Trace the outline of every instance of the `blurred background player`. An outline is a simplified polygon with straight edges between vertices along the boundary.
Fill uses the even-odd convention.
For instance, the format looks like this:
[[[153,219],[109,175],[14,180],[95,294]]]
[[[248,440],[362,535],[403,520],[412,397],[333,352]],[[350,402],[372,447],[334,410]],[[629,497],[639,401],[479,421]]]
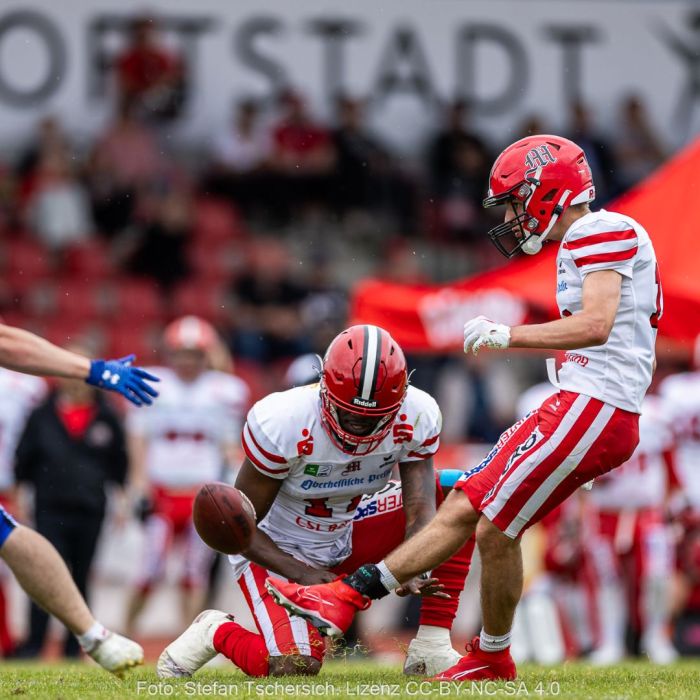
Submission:
[[[248,388],[242,380],[228,373],[211,369],[211,361],[222,363],[220,342],[213,326],[199,318],[188,316],[173,321],[165,330],[163,337],[166,365],[153,370],[161,378],[159,402],[149,410],[130,413],[128,424],[131,475],[130,487],[137,499],[146,535],[139,580],[130,600],[127,615],[127,630],[132,634],[137,619],[153,588],[165,574],[168,553],[177,539],[183,547],[181,562],[182,616],[187,621],[201,610],[206,591],[213,554],[197,535],[192,522],[192,504],[199,487],[207,482],[224,480],[235,456],[246,408],[249,404]]]
[[[15,472],[18,488],[31,490],[33,506],[33,521],[35,528],[53,544],[68,566],[80,593],[89,601],[88,583],[107,506],[107,490],[111,487],[123,488],[127,471],[126,440],[121,420],[115,409],[94,388],[79,380],[62,378],[56,380],[55,390],[31,413],[17,446]],[[29,634],[15,655],[20,658],[33,658],[40,655],[44,646],[49,620],[48,614],[36,604],[31,604]],[[79,656],[80,648],[74,636],[68,633],[63,640],[63,656],[75,658]],[[72,351],[87,354],[83,348],[75,344],[67,347]]]
[[[685,654],[700,655],[700,370],[700,343],[696,343],[696,349],[694,361],[695,370],[669,376],[659,384],[659,393],[664,403],[664,408],[673,427],[676,442],[675,463],[681,490],[669,504],[677,535],[678,552],[675,599],[673,604],[675,616],[675,644]]]
[[[71,577],[65,564],[53,546],[41,535],[17,523],[4,508],[0,505],[0,557],[8,565],[20,585],[30,598],[60,620],[77,638],[82,649],[107,670],[118,673],[143,662],[143,649],[133,641],[109,631],[94,618]],[[119,393],[138,406],[151,403],[158,393],[149,383],[159,381],[156,377],[137,367],[132,367],[133,355],[119,360],[94,360],[61,348],[27,331],[0,324],[0,365],[25,373],[59,377],[84,381],[91,385]]]
[[[24,510],[16,501],[14,469],[15,449],[27,418],[34,407],[39,403],[46,393],[46,383],[42,378],[16,372],[0,367],[0,434],[2,438],[0,442],[0,506],[15,513],[23,521]],[[14,642],[8,619],[6,583],[8,571],[4,565],[0,564],[0,651],[5,658],[14,652]]]
[[[198,617],[186,632],[165,649],[158,662],[159,677],[190,676],[219,652],[250,676],[317,674],[325,656],[325,642],[313,625],[291,615],[273,601],[263,584],[271,571],[303,584],[330,580],[396,545],[430,519],[442,497],[433,468],[432,456],[438,450],[442,416],[433,397],[409,385],[404,353],[387,332],[375,326],[365,325],[348,328],[333,340],[323,361],[321,383],[272,394],[255,404],[249,413],[242,437],[246,456],[235,485],[249,497],[258,515],[259,528],[244,555],[229,557],[259,632],[247,631],[228,614],[211,609]],[[473,540],[433,573],[440,581],[435,598],[424,598],[419,631],[409,647],[406,672],[435,674],[461,657],[451,646],[450,634],[474,545]],[[434,578],[408,583],[402,590],[403,595],[434,587]],[[389,482],[397,464],[401,483]]]
[[[618,663],[625,655],[627,628],[637,641],[640,649],[653,663],[666,664],[675,660],[677,654],[670,641],[671,623],[671,600],[674,559],[672,533],[666,521],[667,506],[679,485],[674,464],[674,430],[663,401],[658,396],[648,395],[643,404],[640,422],[640,442],[632,458],[618,469],[597,479],[587,497],[590,507],[587,512],[585,530],[592,575],[599,634],[598,644],[590,658],[593,663],[604,665]]]

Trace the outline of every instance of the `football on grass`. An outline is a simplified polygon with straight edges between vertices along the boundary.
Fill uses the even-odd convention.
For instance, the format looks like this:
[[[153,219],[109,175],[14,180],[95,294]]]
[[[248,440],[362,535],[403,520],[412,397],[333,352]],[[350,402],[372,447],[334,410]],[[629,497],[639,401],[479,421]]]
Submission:
[[[210,548],[225,554],[237,554],[247,548],[250,543],[256,524],[255,510],[249,499],[237,489],[227,484],[215,482],[203,485],[195,498],[193,509],[193,522],[200,537]]]

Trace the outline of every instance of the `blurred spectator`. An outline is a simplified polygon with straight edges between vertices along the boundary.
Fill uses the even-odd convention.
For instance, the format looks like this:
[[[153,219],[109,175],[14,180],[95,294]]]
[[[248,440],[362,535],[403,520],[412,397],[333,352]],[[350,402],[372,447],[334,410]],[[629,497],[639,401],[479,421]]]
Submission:
[[[638,96],[632,95],[624,100],[621,105],[618,130],[615,138],[618,166],[617,175],[622,188],[627,189],[647,176],[662,164],[665,158],[665,150],[660,139],[651,125],[646,107]]]
[[[257,102],[252,99],[246,99],[237,104],[230,124],[222,131],[214,136],[213,142],[212,159],[222,170],[237,174],[245,174],[253,172],[266,165],[271,154],[272,146],[272,136],[269,129],[260,122],[260,111]]]
[[[467,129],[465,125],[469,118],[469,111],[466,103],[462,100],[456,100],[446,107],[444,127],[432,138],[428,153],[428,165],[431,181],[431,188],[437,195],[445,195],[452,190],[454,177],[462,177],[464,165],[463,160],[465,147],[471,153],[479,153],[488,160],[490,159],[485,143],[477,134]],[[482,189],[484,184],[482,180]]]
[[[432,191],[435,198],[439,228],[449,239],[482,244],[486,242],[483,231],[487,230],[490,213],[484,211],[481,205],[492,161],[491,155],[482,139],[465,128],[464,124],[468,116],[467,108],[464,102],[456,101],[448,107],[446,127],[434,137],[429,150],[429,163]]]
[[[149,16],[141,16],[134,19],[131,29],[129,45],[116,59],[116,71],[118,95],[118,104],[133,104],[141,115],[161,119],[170,119],[178,116],[182,107],[185,90],[185,75],[181,59],[161,43],[157,37],[157,20]]]
[[[516,129],[516,138],[522,138],[533,135],[550,133],[550,131],[542,117],[537,114],[532,114],[526,117],[518,129]]]
[[[232,317],[236,325],[234,337],[234,352],[239,356],[265,363],[302,354],[307,350],[308,340],[302,324],[300,312],[301,304],[308,293],[308,289],[292,277],[290,252],[283,243],[272,239],[259,239],[254,246],[248,272],[243,274],[234,284],[232,291],[235,305]]]
[[[384,149],[377,140],[363,128],[363,104],[358,100],[343,97],[337,101],[339,127],[332,133],[337,154],[338,192],[338,202],[343,209],[358,207],[367,208],[376,200],[377,194],[375,173],[381,168],[386,169],[388,157]]]
[[[605,137],[598,133],[593,124],[593,116],[589,108],[582,101],[573,101],[570,106],[570,123],[568,137],[580,145],[584,152],[588,161],[596,188],[596,202],[602,205],[609,199],[617,194],[619,187],[617,177],[617,166],[614,149]]]
[[[307,344],[313,353],[323,355],[335,336],[346,327],[348,308],[347,292],[334,281],[332,266],[329,259],[322,254],[313,255],[310,261],[311,274],[306,278],[307,292],[300,306],[300,316],[307,339]]]
[[[187,259],[186,248],[192,236],[192,200],[186,191],[173,189],[158,202],[155,217],[138,229],[136,248],[131,257],[129,267],[133,273],[153,278],[166,292],[188,275],[190,269]]]
[[[57,118],[50,115],[41,119],[38,125],[38,131],[36,136],[19,156],[16,167],[16,172],[19,177],[24,178],[32,175],[42,161],[48,156],[58,154],[69,158],[73,149]]]
[[[269,179],[267,172],[272,152],[272,135],[267,125],[261,123],[259,106],[253,99],[246,99],[236,105],[231,122],[226,128],[214,137],[210,156],[212,163],[212,169],[205,186],[205,190],[232,198],[246,213],[254,205],[267,200]]]
[[[335,204],[343,211],[363,209],[391,216],[402,232],[410,232],[415,228],[417,192],[411,179],[397,168],[396,164],[384,146],[366,127],[364,121],[364,102],[342,96],[337,102],[338,126],[332,134],[337,154],[336,171],[337,175]]]
[[[123,102],[115,120],[99,138],[92,153],[89,175],[94,217],[101,232],[109,236],[119,233],[130,223],[137,204],[138,195],[146,188],[161,183],[166,176],[168,164],[152,132],[135,118],[133,103]]]
[[[275,184],[271,199],[283,205],[283,214],[287,215],[300,206],[328,202],[331,192],[332,179],[336,158],[336,152],[329,130],[312,119],[303,98],[296,94],[289,92],[281,96],[282,117],[273,131],[273,149],[271,161],[272,170],[276,173]]]
[[[30,227],[45,246],[52,250],[61,250],[71,245],[88,239],[94,230],[88,193],[73,171],[71,163],[64,152],[56,150],[42,154],[33,179],[32,192],[27,203],[26,217]]]
[[[52,543],[65,560],[82,595],[89,599],[87,589],[90,570],[106,508],[106,486],[111,482],[121,486],[124,482],[127,468],[126,446],[122,426],[114,410],[90,387],[81,380],[60,379],[54,392],[30,416],[17,448],[15,473],[18,484],[32,486],[34,493],[34,519],[36,529]],[[29,637],[17,652],[18,657],[29,658],[40,655],[45,639],[49,617],[47,613],[33,604],[31,608]],[[63,645],[63,654],[69,657],[79,657],[80,648],[75,637],[68,632]],[[82,352],[81,348],[73,346],[70,350]]]

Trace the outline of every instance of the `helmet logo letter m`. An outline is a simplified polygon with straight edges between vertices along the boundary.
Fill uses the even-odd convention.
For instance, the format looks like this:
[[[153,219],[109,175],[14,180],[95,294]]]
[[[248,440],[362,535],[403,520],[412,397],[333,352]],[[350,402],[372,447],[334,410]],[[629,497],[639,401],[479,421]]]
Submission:
[[[544,144],[531,149],[528,153],[525,159],[525,163],[528,171],[533,171],[540,167],[544,167],[550,163],[554,163],[557,161],[555,157],[551,152],[548,144]]]

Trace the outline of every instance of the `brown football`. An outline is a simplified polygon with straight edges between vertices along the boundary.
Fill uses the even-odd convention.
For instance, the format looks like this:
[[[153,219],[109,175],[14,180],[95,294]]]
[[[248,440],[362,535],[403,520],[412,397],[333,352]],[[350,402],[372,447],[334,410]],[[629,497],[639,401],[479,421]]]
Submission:
[[[196,530],[203,541],[211,548],[225,554],[237,554],[247,548],[250,543],[256,524],[255,510],[249,499],[237,489],[224,483],[214,482],[201,487],[195,499],[193,509],[193,519]]]

